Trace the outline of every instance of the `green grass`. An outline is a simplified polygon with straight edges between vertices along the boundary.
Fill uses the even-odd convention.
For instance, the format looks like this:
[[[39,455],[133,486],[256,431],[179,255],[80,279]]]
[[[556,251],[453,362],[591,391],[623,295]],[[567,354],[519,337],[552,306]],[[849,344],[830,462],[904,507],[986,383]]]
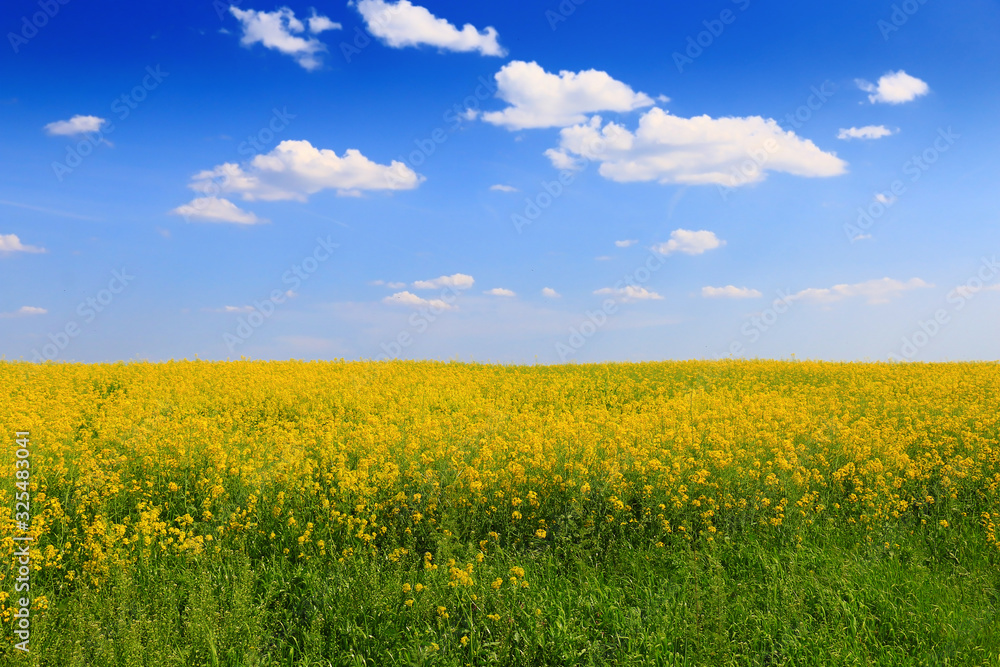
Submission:
[[[423,570],[418,554],[396,563],[367,556],[317,564],[258,558],[244,549],[116,572],[103,591],[82,585],[65,595],[50,590],[48,598],[59,600],[47,613],[35,616],[30,655],[0,654],[4,664],[72,665],[378,665],[882,665],[1000,665],[1000,560],[976,529],[949,532],[946,543],[902,530],[888,550],[843,533],[818,534],[798,547],[779,539],[741,542],[723,541],[696,551],[680,543],[669,548],[636,549],[630,543],[591,545],[566,542],[544,549],[494,552],[475,572],[479,579],[507,578],[511,563],[523,566],[529,586],[472,601],[459,588],[448,587],[442,573]],[[474,559],[475,546],[439,543],[435,561]],[[402,593],[403,583],[427,582],[423,593]],[[449,618],[438,617],[437,605],[447,606]],[[499,613],[499,623],[486,616]]]

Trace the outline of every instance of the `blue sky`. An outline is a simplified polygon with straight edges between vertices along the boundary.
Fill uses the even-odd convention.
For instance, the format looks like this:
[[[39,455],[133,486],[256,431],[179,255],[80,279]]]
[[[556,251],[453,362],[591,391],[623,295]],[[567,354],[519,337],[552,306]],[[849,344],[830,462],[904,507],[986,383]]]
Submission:
[[[741,357],[923,360],[1000,359],[1000,226],[996,193],[1000,106],[1000,8],[996,2],[765,3],[747,0],[702,3],[492,2],[212,3],[93,3],[8,1],[0,12],[0,113],[5,129],[0,160],[0,356],[30,360],[430,358],[523,363]]]

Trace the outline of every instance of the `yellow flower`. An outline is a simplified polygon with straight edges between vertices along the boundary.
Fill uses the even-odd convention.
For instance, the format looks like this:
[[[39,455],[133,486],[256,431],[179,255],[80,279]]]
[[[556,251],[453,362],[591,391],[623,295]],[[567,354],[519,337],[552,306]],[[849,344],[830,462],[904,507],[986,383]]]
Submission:
[[[407,593],[411,591],[411,585],[408,583],[404,583],[402,586],[402,592]]]
[[[546,536],[546,531],[542,529],[538,529],[537,531],[536,529],[535,535],[540,539],[544,539]]]
[[[414,605],[414,600],[412,599],[407,599],[404,604],[408,607],[412,607],[413,603]]]
[[[491,583],[491,587],[495,590],[497,590],[501,587],[503,583],[503,579],[501,578],[497,578]]]

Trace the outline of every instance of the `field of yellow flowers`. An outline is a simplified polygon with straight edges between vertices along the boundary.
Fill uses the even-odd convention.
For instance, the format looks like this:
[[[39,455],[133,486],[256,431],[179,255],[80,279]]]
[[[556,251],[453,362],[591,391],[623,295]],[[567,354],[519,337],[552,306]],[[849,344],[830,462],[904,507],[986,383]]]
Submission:
[[[738,361],[536,366],[417,362],[261,362],[257,361],[84,364],[0,362],[0,419],[5,477],[0,483],[0,612],[5,630],[0,663],[49,665],[214,665],[885,664],[1000,664],[1000,366],[994,363],[905,364]],[[17,650],[18,569],[17,432],[30,432],[30,652]]]

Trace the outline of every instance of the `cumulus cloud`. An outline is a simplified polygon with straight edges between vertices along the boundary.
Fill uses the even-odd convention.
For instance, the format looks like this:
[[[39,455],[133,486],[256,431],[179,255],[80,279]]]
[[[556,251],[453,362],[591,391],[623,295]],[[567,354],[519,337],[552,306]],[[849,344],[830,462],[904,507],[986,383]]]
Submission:
[[[638,242],[635,240],[618,240],[614,242],[616,247],[622,248],[626,248],[631,246]]]
[[[425,299],[408,291],[403,291],[384,298],[383,303],[396,306],[405,306],[414,308],[427,307],[436,308],[442,310],[450,310],[456,307],[440,299]]]
[[[456,289],[467,289],[472,287],[474,283],[474,277],[465,274],[457,273],[450,276],[441,276],[436,279],[416,281],[411,286],[416,289],[435,289],[447,287],[452,287]]]
[[[809,288],[791,295],[788,299],[827,303],[834,302],[853,297],[864,297],[869,304],[883,304],[909,290],[934,287],[917,277],[904,282],[886,277],[853,284],[841,284],[828,288]]]
[[[725,241],[718,238],[713,231],[701,230],[695,231],[682,229],[678,229],[671,232],[671,238],[666,242],[658,244],[652,247],[655,252],[666,255],[678,252],[690,255],[698,255],[710,250],[718,248],[725,245]]]
[[[23,306],[16,311],[10,312],[0,313],[0,318],[12,318],[46,314],[48,311],[44,308],[28,306]]]
[[[839,130],[837,138],[842,140],[859,139],[872,140],[892,135],[893,131],[881,125],[876,126],[870,125],[858,128],[854,127]]]
[[[656,300],[663,300],[662,296],[655,292],[642,287],[632,285],[628,285],[620,288],[605,287],[594,291],[594,295],[613,295],[623,301]]]
[[[599,173],[607,179],[618,182],[654,181],[667,184],[739,186],[763,181],[767,171],[782,172],[805,177],[830,177],[846,172],[846,163],[834,154],[823,151],[810,141],[782,129],[775,120],[757,116],[712,118],[706,115],[689,118],[678,117],[655,107],[640,117],[635,133],[612,121],[602,126],[601,116],[593,116],[589,122],[561,129],[559,148],[545,152],[556,168],[564,169],[580,160],[600,162]]]
[[[492,185],[489,189],[492,191],[497,191],[507,193],[511,193],[516,192],[519,190],[512,186],[501,184]]]
[[[542,295],[547,298],[560,298],[561,296],[555,289],[548,287],[544,287],[541,291]]]
[[[254,213],[241,209],[229,200],[210,196],[197,198],[186,204],[171,210],[171,214],[183,216],[188,220],[196,220],[208,222],[223,223],[245,224],[249,225],[265,223],[269,220],[258,218]]]
[[[230,6],[229,11],[240,23],[243,30],[241,44],[248,48],[257,43],[269,48],[293,57],[300,66],[310,71],[319,68],[322,63],[317,54],[327,51],[325,45],[314,37],[303,37],[299,35],[307,31],[306,25],[296,18],[293,11],[287,7],[282,7],[272,12],[258,11],[250,9],[242,10],[235,6]],[[341,25],[323,16],[317,16],[314,10],[313,16],[307,19],[309,33],[318,34],[326,30],[340,29]]]
[[[313,9],[313,14],[308,20],[308,29],[311,34],[319,34],[328,30],[338,30],[343,27],[340,23],[332,21],[328,17],[317,15],[315,9]]]
[[[745,287],[737,287],[733,285],[728,285],[724,287],[717,287],[707,286],[702,288],[701,293],[703,297],[710,298],[759,298],[763,294],[758,290]]]
[[[37,253],[47,253],[46,249],[39,247],[23,244],[17,235],[13,234],[0,234],[0,254],[4,254],[16,252]]]
[[[516,296],[516,293],[511,290],[504,288],[494,288],[483,292],[487,294],[495,296],[512,297]]]
[[[308,196],[326,189],[334,189],[341,195],[356,195],[363,190],[403,190],[416,188],[424,179],[403,163],[394,160],[390,165],[376,164],[355,149],[347,149],[341,157],[329,149],[318,149],[306,140],[285,140],[268,153],[256,155],[248,164],[225,163],[195,174],[189,188],[212,197],[218,194],[236,194],[246,201],[307,200]]]
[[[391,3],[380,0],[361,0],[354,5],[362,16],[369,32],[390,47],[397,48],[426,45],[457,52],[477,52],[485,56],[505,56],[507,51],[499,45],[497,31],[492,27],[487,27],[481,32],[468,22],[460,30],[445,19],[435,17],[428,9],[413,4],[407,0]]]
[[[406,286],[406,284],[402,282],[398,282],[378,280],[375,280],[368,283],[375,286],[384,286],[391,289],[400,289]]]
[[[535,62],[514,61],[504,66],[495,76],[498,97],[511,105],[501,111],[483,113],[482,118],[487,122],[514,130],[529,128],[562,127],[584,122],[589,114],[599,111],[625,112],[655,104],[647,94],[633,91],[626,83],[615,80],[605,72],[592,69],[578,72],[560,71],[557,75],[547,72]]]
[[[857,79],[856,83],[861,90],[869,93],[868,98],[871,103],[880,103],[899,104],[908,102],[929,92],[929,87],[927,83],[917,78],[907,74],[902,70],[895,72],[890,72],[879,78],[877,85],[862,79]]]
[[[106,119],[95,116],[86,115],[76,115],[68,120],[56,121],[48,124],[44,126],[44,130],[50,135],[59,136],[70,136],[95,132],[99,131],[102,125],[108,122]]]

